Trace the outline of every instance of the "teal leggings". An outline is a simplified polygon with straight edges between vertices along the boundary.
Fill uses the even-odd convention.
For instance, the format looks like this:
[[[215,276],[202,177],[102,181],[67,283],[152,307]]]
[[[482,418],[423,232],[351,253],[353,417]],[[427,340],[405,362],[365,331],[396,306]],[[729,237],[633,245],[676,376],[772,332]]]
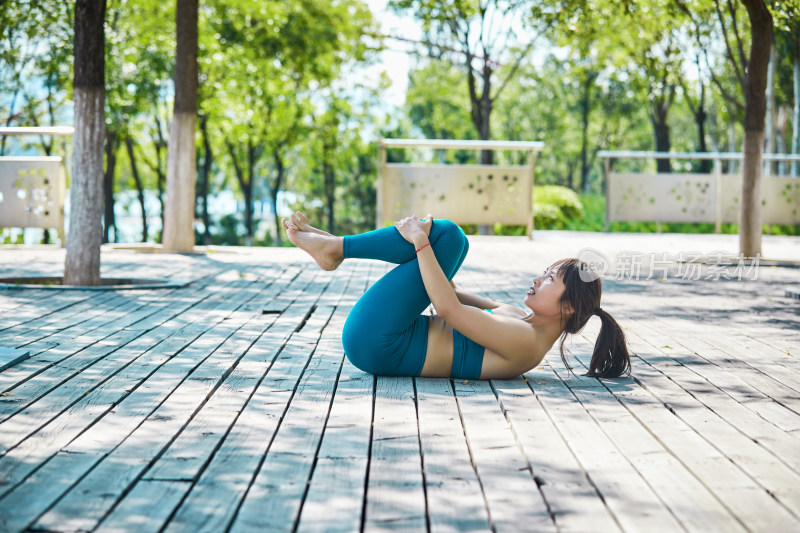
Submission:
[[[343,244],[344,257],[380,260],[399,264],[368,289],[351,310],[343,329],[342,338],[344,350],[351,363],[362,370],[375,374],[394,376],[419,376],[425,361],[428,331],[428,317],[421,314],[431,303],[422,280],[414,245],[404,239],[393,225],[359,235],[345,236]],[[446,220],[434,220],[429,237],[436,258],[449,281],[454,277],[468,252],[468,242],[462,230],[453,222]],[[476,343],[454,330],[454,355],[451,377],[479,379],[482,364],[484,347]]]

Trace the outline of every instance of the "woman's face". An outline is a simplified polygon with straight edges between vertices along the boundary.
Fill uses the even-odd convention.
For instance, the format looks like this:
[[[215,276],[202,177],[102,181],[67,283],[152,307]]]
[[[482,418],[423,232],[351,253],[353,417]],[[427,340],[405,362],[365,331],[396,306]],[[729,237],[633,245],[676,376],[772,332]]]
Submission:
[[[536,315],[543,316],[560,317],[561,312],[559,303],[565,288],[562,279],[558,276],[558,266],[551,266],[543,272],[543,274],[533,279],[533,283],[528,291],[524,300],[524,304]]]

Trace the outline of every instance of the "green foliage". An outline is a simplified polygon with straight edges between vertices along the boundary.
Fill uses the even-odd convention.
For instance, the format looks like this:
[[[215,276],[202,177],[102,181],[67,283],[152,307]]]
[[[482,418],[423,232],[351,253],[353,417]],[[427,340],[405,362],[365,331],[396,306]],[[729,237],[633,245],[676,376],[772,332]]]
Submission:
[[[655,148],[652,120],[660,108],[665,114],[674,150],[692,151],[700,144],[693,106],[705,98],[707,149],[734,150],[741,146],[742,94],[736,66],[730,61],[715,6],[711,0],[612,2],[605,0],[547,0],[538,2],[391,0],[389,6],[412,15],[422,25],[424,43],[416,49],[421,54],[410,73],[405,105],[397,110],[384,101],[385,80],[369,87],[357,66],[367,64],[375,47],[376,24],[364,0],[259,2],[251,0],[207,0],[199,4],[199,112],[207,127],[211,155],[210,194],[233,190],[239,203],[280,205],[287,199],[293,208],[305,210],[315,225],[347,234],[372,228],[375,220],[376,136],[478,139],[475,118],[481,111],[470,97],[470,81],[478,97],[488,79],[491,138],[546,141],[546,148],[536,159],[536,227],[603,231],[605,218],[604,177],[598,149],[649,150]],[[166,138],[171,110],[175,28],[175,3],[152,0],[108,0],[106,27],[107,131],[117,136],[117,191],[134,189],[124,138],[134,139],[137,165],[145,189],[157,189],[166,170]],[[43,125],[62,122],[70,115],[73,3],[59,0],[0,0],[0,122],[10,125]],[[784,113],[794,104],[792,60],[800,51],[798,0],[771,1],[779,60],[776,72],[776,107]],[[243,213],[215,214],[211,239],[218,244],[279,244],[272,216],[253,217],[253,239],[244,241]],[[740,55],[732,34],[734,16],[746,51],[749,45],[747,11],[736,1],[723,10],[734,57]],[[477,163],[476,151],[445,151],[433,155],[444,163]],[[612,231],[656,231],[655,222],[611,223]],[[710,232],[713,224],[664,224],[661,231]],[[615,171],[653,170],[653,161],[614,161]],[[501,152],[495,159],[500,164],[528,164],[522,152]],[[389,162],[406,161],[420,154],[390,149]],[[496,234],[524,235],[525,226],[495,226]],[[770,226],[771,234],[798,234],[797,227]],[[675,170],[698,171],[698,164],[672,163]],[[784,121],[784,143],[788,145],[792,119]],[[198,164],[206,155],[198,133]],[[585,158],[588,182],[580,183]],[[736,232],[736,225],[723,225],[724,232]],[[536,44],[536,61],[527,56]],[[473,23],[492,19],[492,27]],[[55,147],[40,141],[47,152]]]
[[[533,198],[534,206],[534,227],[542,229],[565,229],[570,221],[583,219],[584,215],[583,205],[575,192],[565,187],[554,185],[534,186]]]
[[[434,139],[473,139],[477,136],[474,126],[469,116],[470,101],[468,96],[467,81],[462,71],[447,61],[433,59],[422,61],[422,65],[409,72],[409,83],[406,95],[406,107],[408,115],[414,125],[419,128],[425,138]]]

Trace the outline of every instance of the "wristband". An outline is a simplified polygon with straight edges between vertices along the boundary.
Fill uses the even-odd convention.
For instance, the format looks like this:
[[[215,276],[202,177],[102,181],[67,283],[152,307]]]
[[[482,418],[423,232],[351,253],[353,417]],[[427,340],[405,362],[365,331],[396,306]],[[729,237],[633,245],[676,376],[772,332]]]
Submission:
[[[423,249],[427,246],[430,246],[430,242],[417,249],[416,248],[416,253],[417,253]]]

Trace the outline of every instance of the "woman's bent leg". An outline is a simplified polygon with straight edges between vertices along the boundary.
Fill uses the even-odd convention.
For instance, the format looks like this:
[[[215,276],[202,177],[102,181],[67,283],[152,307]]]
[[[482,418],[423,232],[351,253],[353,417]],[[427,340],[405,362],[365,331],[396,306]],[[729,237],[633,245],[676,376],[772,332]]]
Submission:
[[[414,246],[403,239],[393,226],[345,239],[345,257],[363,257],[401,263],[376,282],[359,300],[351,311],[344,326],[342,339],[345,352],[352,363],[359,368],[375,374],[413,376],[419,375],[424,364],[427,345],[428,318],[421,314],[430,303],[420,272]],[[468,244],[463,232],[456,224],[445,220],[435,220],[429,236],[434,253],[446,277],[451,280],[466,256]]]
[[[345,258],[353,258],[374,259],[399,264],[414,260],[416,256],[414,245],[404,239],[395,226],[389,226],[357,235],[350,235],[343,237],[343,253]],[[447,220],[434,219],[431,228],[429,239],[435,251],[437,242],[440,236],[456,229],[460,231],[457,225]],[[447,269],[444,274],[448,274]]]

